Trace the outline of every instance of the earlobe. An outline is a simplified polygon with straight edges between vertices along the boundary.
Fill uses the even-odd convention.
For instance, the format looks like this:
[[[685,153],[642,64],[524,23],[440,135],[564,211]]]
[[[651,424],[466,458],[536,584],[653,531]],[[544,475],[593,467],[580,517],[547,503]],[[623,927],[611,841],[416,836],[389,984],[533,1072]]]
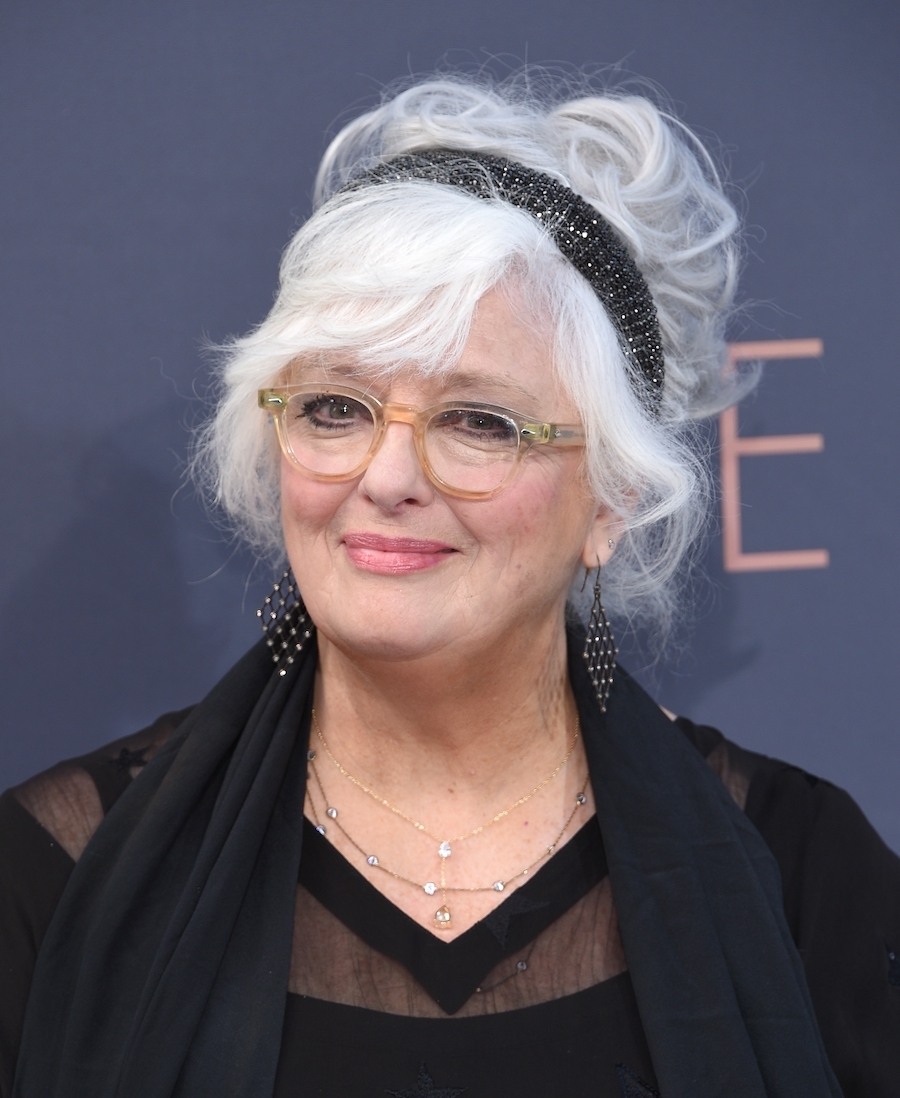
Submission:
[[[624,532],[624,522],[603,507],[596,515],[584,544],[581,557],[583,565],[590,570],[604,566],[612,558],[617,544]]]

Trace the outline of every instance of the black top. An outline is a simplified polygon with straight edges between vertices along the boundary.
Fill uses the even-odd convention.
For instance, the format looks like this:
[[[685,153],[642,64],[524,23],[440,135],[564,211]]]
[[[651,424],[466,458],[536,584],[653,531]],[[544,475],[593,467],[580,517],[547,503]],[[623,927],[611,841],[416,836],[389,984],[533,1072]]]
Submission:
[[[299,876],[300,883],[321,903],[370,947],[400,962],[447,1014],[455,1014],[480,987],[493,968],[531,943],[607,875],[606,857],[595,816],[540,869],[482,920],[454,940],[446,943],[411,919],[369,883],[312,825],[305,820],[304,853]]]
[[[386,1095],[409,1098],[511,1098],[659,1098],[628,973],[579,993],[522,1010],[458,1019],[409,1018],[292,995],[288,997],[282,1051],[274,1098],[371,1098]],[[302,1089],[294,1083],[302,1077]]]
[[[441,1017],[412,1017],[288,993],[276,1098],[319,1095],[349,1098],[390,1094],[415,1098],[583,1095],[595,1098],[638,1098],[656,1093],[653,1069],[627,971],[573,994],[502,1013],[452,1017],[486,980],[528,978],[524,949],[601,882],[606,873],[602,837],[594,819],[488,917],[451,943],[441,942],[393,906],[320,836],[307,827],[299,883],[330,913],[371,948],[401,963],[442,1010]],[[829,1056],[847,1098],[897,1098],[900,1081],[900,862],[883,844],[846,793],[793,767],[735,748],[714,731],[680,719],[679,726],[720,775],[775,854],[783,874],[787,920],[801,954]],[[74,862],[10,791],[0,799],[0,1097],[8,1098],[34,957]],[[108,810],[145,760],[136,738],[77,760],[93,780],[103,811]]]
[[[412,1098],[445,1098],[465,1092],[467,1098],[564,1095],[607,1098],[656,1094],[655,1078],[627,971],[584,991],[522,1009],[462,1018],[409,1017],[289,994],[275,1098],[298,1098],[315,1095],[354,1098],[391,1094]],[[393,905],[307,823],[299,882],[369,946],[401,962],[449,1016],[473,995],[492,990],[499,981],[528,979],[529,960],[514,958],[540,935],[606,876],[605,853],[595,816],[527,882],[514,892],[488,916],[448,944],[420,926]],[[488,987],[484,977],[500,968]]]

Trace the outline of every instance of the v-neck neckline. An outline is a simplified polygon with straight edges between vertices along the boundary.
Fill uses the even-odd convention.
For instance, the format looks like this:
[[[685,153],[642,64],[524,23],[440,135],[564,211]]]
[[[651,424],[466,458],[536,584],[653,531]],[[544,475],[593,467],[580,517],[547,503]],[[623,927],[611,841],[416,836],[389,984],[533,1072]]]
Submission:
[[[304,818],[303,848],[298,881],[327,909],[367,945],[403,964],[446,1014],[454,1014],[474,994],[486,975],[505,958],[521,951],[607,875],[606,857],[597,819],[595,815],[531,877],[484,918],[448,943],[418,924],[377,889]]]

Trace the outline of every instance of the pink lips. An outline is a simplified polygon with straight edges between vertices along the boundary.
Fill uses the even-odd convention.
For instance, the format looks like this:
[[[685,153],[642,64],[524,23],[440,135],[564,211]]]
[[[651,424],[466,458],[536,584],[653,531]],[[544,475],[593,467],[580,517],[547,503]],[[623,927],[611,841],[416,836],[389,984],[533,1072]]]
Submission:
[[[445,561],[455,550],[447,544],[437,541],[406,538],[392,538],[370,533],[351,533],[344,535],[342,540],[350,559],[357,568],[369,572],[391,575],[403,574],[428,569]]]

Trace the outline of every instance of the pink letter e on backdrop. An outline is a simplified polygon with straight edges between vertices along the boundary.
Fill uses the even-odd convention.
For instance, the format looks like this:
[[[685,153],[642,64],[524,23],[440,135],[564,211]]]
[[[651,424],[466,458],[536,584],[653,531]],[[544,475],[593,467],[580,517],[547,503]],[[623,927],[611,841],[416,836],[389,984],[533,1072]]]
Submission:
[[[773,435],[750,437],[739,436],[738,407],[731,407],[721,414],[719,424],[721,475],[724,567],[726,572],[741,572],[823,568],[829,565],[829,555],[826,549],[789,550],[746,553],[742,549],[740,457],[795,454],[821,452],[825,446],[822,434]],[[741,361],[822,357],[823,345],[821,339],[796,339],[790,340],[734,343],[729,345],[728,364],[732,366]]]

